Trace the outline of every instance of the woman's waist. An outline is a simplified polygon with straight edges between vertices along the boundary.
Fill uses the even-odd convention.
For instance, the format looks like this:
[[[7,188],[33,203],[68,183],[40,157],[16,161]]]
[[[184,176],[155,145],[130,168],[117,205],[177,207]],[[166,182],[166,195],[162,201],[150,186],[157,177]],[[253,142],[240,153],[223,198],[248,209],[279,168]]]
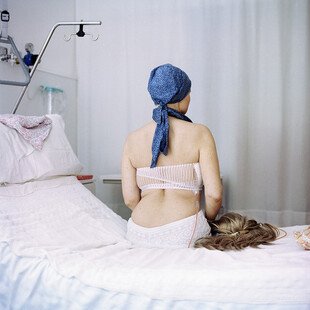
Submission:
[[[131,216],[134,222],[139,225],[146,227],[154,227],[164,225],[175,221],[180,220],[193,215],[197,213],[200,208],[199,200],[197,197],[196,199],[192,197],[190,198],[167,196],[160,199],[154,195],[150,195],[141,199],[137,206],[134,209]]]
[[[156,188],[152,189],[148,189],[141,192],[142,201],[143,200],[147,201],[147,200],[159,202],[163,203],[170,203],[170,199],[177,202],[181,204],[183,203],[187,203],[194,202],[198,200],[200,200],[201,195],[201,191],[197,191],[197,192],[189,190],[181,189],[161,189]]]
[[[136,223],[132,218],[133,217],[129,218],[128,223],[129,225],[134,226],[141,231],[150,232],[155,232],[159,230],[165,230],[163,229],[169,230],[172,228],[174,229],[181,226],[180,225],[180,224],[184,225],[185,223],[190,224],[191,227],[194,223],[196,219],[196,215],[200,220],[202,219],[205,221],[207,221],[202,210],[201,210],[196,214],[190,215],[190,216],[173,221],[165,224],[149,227],[144,226]]]

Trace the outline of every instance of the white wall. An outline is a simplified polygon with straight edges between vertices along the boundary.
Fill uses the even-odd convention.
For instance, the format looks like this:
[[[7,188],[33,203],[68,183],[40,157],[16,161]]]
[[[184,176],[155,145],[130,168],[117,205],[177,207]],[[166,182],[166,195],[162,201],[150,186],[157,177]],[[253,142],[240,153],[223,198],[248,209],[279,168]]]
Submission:
[[[45,0],[32,0],[30,1],[8,0],[8,7],[11,17],[9,24],[9,33],[13,38],[20,51],[25,55],[24,47],[25,43],[32,42],[35,47],[35,53],[39,52],[49,32],[54,24],[61,21],[70,21],[75,20],[75,0],[55,0],[51,1]],[[64,42],[63,38],[65,34],[69,34],[74,32],[75,28],[71,26],[56,29],[54,34],[45,53],[40,65],[41,70],[67,77],[76,78],[75,38],[68,42]]]
[[[151,120],[153,104],[147,92],[147,82],[150,70],[157,65],[169,62],[184,69],[192,80],[191,106],[188,114],[193,121],[207,125],[213,132],[217,145],[224,186],[226,203],[229,210],[242,211],[262,221],[284,226],[305,223],[310,220],[309,161],[310,140],[309,103],[309,18],[309,1],[272,0],[268,1],[220,0],[197,1],[185,0],[170,1],[162,0],[94,0],[90,1],[76,0],[77,18],[85,17],[104,21],[98,42],[79,41],[77,45],[78,75],[79,85],[78,89],[79,131],[78,155],[83,162],[93,174],[116,174],[120,172],[120,164],[123,142],[128,132]]]
[[[76,86],[77,88],[76,73],[75,38],[68,42],[63,41],[64,35],[76,32],[76,27],[69,26],[57,28],[45,52],[36,72],[35,72],[32,80],[17,112],[18,114],[37,115],[44,113],[42,106],[42,96],[39,90],[40,85],[57,87],[63,89],[65,93],[67,106],[65,118],[66,128],[66,132],[74,150],[77,150],[76,118]],[[51,1],[34,0],[28,1],[8,0],[0,0],[0,10],[6,9],[10,12],[9,33],[23,57],[25,54],[24,45],[29,42],[33,43],[35,48],[34,53],[39,53],[53,25],[60,21],[71,21],[75,20],[75,0],[69,0],[63,1],[59,0]],[[14,86],[0,85],[0,113],[11,113],[22,87]]]

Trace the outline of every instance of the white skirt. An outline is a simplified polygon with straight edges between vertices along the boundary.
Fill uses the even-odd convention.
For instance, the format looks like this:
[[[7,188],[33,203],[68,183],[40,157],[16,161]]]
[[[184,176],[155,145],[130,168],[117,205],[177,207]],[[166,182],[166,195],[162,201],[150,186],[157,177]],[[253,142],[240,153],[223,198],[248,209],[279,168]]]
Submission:
[[[202,210],[197,213],[197,224],[196,221],[196,215],[195,215],[157,227],[148,228],[138,225],[130,218],[127,224],[127,232],[126,237],[134,246],[150,248],[183,248],[192,247],[197,239],[209,235],[211,230]]]

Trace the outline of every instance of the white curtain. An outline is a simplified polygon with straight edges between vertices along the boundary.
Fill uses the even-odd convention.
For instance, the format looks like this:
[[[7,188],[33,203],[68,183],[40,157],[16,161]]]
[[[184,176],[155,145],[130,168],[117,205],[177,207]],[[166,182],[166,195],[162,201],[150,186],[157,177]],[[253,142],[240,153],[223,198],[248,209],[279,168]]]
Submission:
[[[150,70],[160,64],[171,63],[184,69],[192,80],[192,100],[188,116],[196,122],[206,124],[211,130],[216,140],[225,190],[224,206],[226,210],[243,212],[260,220],[283,226],[310,223],[310,94],[309,90],[310,70],[310,5],[308,0],[156,0],[96,0],[88,1],[76,0],[77,19],[90,20],[101,19],[103,26],[88,28],[87,31],[101,34],[99,40],[95,42],[86,39],[77,41],[78,101],[78,156],[89,171],[97,175],[104,174],[120,173],[120,164],[123,142],[128,132],[151,120],[153,105],[146,88]]]

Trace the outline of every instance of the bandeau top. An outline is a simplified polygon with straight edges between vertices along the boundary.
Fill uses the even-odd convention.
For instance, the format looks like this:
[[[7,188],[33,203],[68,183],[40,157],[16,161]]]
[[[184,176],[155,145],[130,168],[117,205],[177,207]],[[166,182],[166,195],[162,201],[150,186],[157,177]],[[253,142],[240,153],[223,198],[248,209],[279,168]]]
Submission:
[[[146,167],[136,169],[136,178],[138,187],[143,191],[149,189],[177,189],[190,190],[196,192],[200,191],[203,185],[201,172],[199,163],[191,163],[187,164],[183,164],[166,166],[160,166],[152,168]]]

